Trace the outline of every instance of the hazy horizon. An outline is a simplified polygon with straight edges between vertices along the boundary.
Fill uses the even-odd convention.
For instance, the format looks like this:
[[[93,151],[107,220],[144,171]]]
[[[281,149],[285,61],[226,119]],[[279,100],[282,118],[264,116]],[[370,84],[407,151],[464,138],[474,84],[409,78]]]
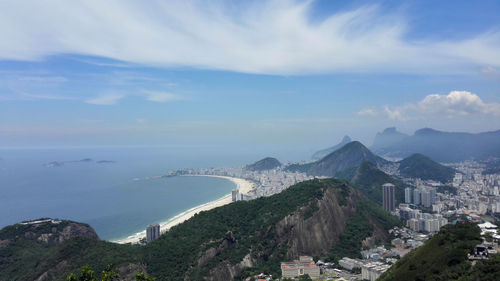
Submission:
[[[251,150],[267,153],[299,150],[303,154],[334,145],[346,134],[370,147],[376,133],[393,126],[410,136],[415,130],[426,127],[444,131],[479,132],[500,130],[500,19],[496,11],[500,10],[500,2],[460,3],[453,1],[411,1],[403,3],[396,1],[282,1],[215,1],[210,6],[200,1],[152,1],[147,6],[138,1],[102,2],[97,1],[75,2],[53,1],[29,4],[7,1],[0,5],[0,34],[3,39],[0,49],[0,148],[64,147],[186,147],[233,152]]]

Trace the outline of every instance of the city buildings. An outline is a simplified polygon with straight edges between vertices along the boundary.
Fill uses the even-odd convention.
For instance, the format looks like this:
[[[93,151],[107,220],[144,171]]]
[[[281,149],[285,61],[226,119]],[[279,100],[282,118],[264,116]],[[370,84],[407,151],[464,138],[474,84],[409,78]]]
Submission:
[[[390,183],[386,183],[382,185],[383,193],[383,208],[387,211],[393,211],[395,208],[395,186]]]
[[[421,197],[420,190],[418,189],[414,189],[413,192],[413,203],[416,205],[420,205],[420,201]]]
[[[158,224],[153,224],[155,225],[151,225],[147,226],[146,233],[146,241],[149,242],[153,241],[159,238],[160,234],[160,225]]]
[[[380,275],[389,269],[391,265],[390,265],[375,261],[376,262],[371,262],[363,265],[361,269],[362,269],[362,278],[363,280],[367,280],[374,281],[380,277]]]
[[[338,262],[341,267],[350,271],[354,269],[355,268],[361,268],[363,264],[363,263],[357,260],[346,257],[344,257]]]
[[[282,262],[281,265],[282,277],[295,277],[307,274],[311,277],[316,277],[320,275],[320,269],[315,263],[312,257],[308,256],[300,256],[298,260],[287,262]]]
[[[406,188],[405,189],[405,203],[410,204],[412,203],[411,198],[412,189],[408,187]]]

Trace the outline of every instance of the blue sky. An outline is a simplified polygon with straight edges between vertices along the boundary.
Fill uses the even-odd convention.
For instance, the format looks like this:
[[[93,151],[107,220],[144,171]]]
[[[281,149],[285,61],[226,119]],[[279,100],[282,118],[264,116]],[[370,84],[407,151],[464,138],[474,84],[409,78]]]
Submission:
[[[424,126],[447,130],[475,132],[500,129],[500,1],[380,1],[211,1],[210,6],[204,1],[84,1],[50,1],[26,3],[3,1],[0,7],[0,146],[55,146],[160,145],[233,148],[312,150],[335,144],[346,133],[370,146],[375,133],[393,125],[408,134]]]

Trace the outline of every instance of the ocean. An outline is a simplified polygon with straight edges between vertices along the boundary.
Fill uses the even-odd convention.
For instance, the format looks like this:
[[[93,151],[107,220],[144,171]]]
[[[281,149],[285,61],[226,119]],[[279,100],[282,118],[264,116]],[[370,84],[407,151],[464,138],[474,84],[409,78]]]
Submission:
[[[90,224],[96,231],[101,239],[112,240],[120,239],[144,230],[147,225],[166,221],[178,214],[198,205],[217,199],[227,194],[237,186],[227,179],[207,177],[184,177],[156,178],[168,171],[184,168],[223,167],[241,166],[255,159],[255,155],[245,154],[222,156],[215,151],[194,152],[187,148],[72,148],[68,149],[0,149],[0,228],[25,220],[47,217],[73,220]],[[59,166],[47,167],[45,164],[56,161],[63,164]],[[91,159],[91,161],[79,161],[83,159]],[[99,163],[99,161],[113,161]]]

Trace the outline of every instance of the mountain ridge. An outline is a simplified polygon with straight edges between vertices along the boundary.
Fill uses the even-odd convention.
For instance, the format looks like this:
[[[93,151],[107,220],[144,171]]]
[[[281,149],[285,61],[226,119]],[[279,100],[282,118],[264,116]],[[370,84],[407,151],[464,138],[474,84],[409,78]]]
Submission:
[[[252,164],[250,164],[246,166],[245,167],[246,170],[255,171],[262,171],[269,170],[282,166],[281,162],[275,158],[270,157],[266,157]]]
[[[26,253],[23,259],[10,260],[0,265],[0,280],[33,280],[45,275],[47,280],[63,280],[66,274],[78,271],[80,266],[89,265],[97,272],[102,271],[107,264],[114,264],[119,268],[133,267],[161,280],[211,280],[215,281],[239,279],[254,273],[269,272],[277,276],[281,274],[279,264],[283,260],[293,259],[302,254],[334,258],[338,255],[358,255],[364,240],[369,237],[381,242],[388,238],[387,230],[393,226],[399,224],[398,220],[367,199],[345,181],[334,179],[316,179],[297,184],[278,194],[249,201],[241,201],[200,213],[189,220],[172,228],[169,232],[145,246],[121,245],[99,240],[78,237],[70,239],[44,252]],[[0,256],[16,253],[27,239],[21,238],[16,243],[0,248]],[[345,231],[356,234],[348,236],[341,234]],[[40,256],[47,257],[42,261],[38,260]],[[340,243],[345,247],[334,247]],[[359,227],[367,231],[357,231]]]
[[[403,158],[415,153],[419,153],[425,155],[438,162],[457,162],[467,160],[484,160],[490,157],[500,157],[500,130],[477,133],[453,132],[449,132],[441,131],[430,128],[423,128],[418,130],[411,136],[406,137],[386,146],[374,147],[374,152],[380,155]]]
[[[410,178],[419,178],[423,180],[433,180],[438,181],[444,183],[450,182],[453,178],[455,174],[455,170],[453,168],[447,167],[436,162],[424,155],[417,153],[415,153],[398,162],[399,166],[398,170],[402,176]]]
[[[358,167],[362,163],[366,161],[372,162],[378,166],[381,165],[388,164],[388,161],[374,154],[359,141],[352,141],[341,148],[331,153],[319,160],[311,163],[303,164],[295,164],[289,165],[286,169],[290,171],[295,171],[304,172],[313,176],[340,177],[345,178],[344,174],[350,173]]]
[[[345,135],[341,141],[341,142],[331,147],[324,149],[318,151],[313,154],[312,157],[313,160],[318,160],[339,149],[348,143],[352,141],[352,139],[347,135]]]

